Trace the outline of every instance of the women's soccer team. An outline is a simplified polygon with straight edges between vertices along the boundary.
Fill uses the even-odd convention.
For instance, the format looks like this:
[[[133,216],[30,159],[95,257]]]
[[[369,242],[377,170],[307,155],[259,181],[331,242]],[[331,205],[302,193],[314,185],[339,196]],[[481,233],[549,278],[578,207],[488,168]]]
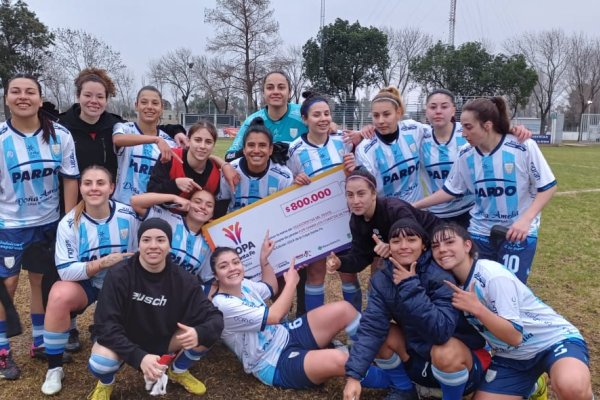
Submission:
[[[203,394],[207,387],[188,371],[220,339],[238,358],[246,371],[268,386],[299,389],[315,387],[334,377],[346,377],[343,399],[359,399],[362,387],[387,389],[386,399],[419,399],[418,391],[437,390],[443,399],[452,400],[474,392],[474,399],[547,398],[547,381],[560,399],[593,399],[588,350],[579,330],[535,296],[526,284],[535,256],[541,212],[556,190],[556,179],[528,130],[510,126],[506,105],[501,97],[475,99],[465,104],[457,122],[454,94],[442,88],[430,92],[425,105],[428,125],[405,118],[406,108],[397,88],[383,88],[371,101],[373,124],[358,132],[338,132],[326,96],[308,92],[302,105],[290,103],[290,83],[284,72],[270,71],[261,82],[266,106],[245,121],[224,160],[213,154],[218,132],[210,122],[200,121],[185,132],[159,125],[163,109],[162,93],[152,85],[141,88],[134,103],[138,119],[128,122],[106,111],[109,98],[115,95],[115,85],[105,70],[88,67],[74,80],[78,103],[62,114],[51,114],[43,108],[41,84],[31,75],[17,75],[8,82],[5,98],[11,117],[0,125],[0,273],[8,299],[0,303],[0,379],[15,380],[21,375],[10,346],[11,308],[21,269],[27,269],[30,286],[31,357],[44,360],[48,367],[41,391],[48,396],[61,392],[67,364],[80,348],[77,315],[96,303],[89,371],[99,380],[89,398],[109,399],[115,383],[115,375],[124,362],[141,371],[150,394],[164,394],[169,379],[194,394]],[[267,230],[260,251],[260,280],[248,280],[235,248],[210,248],[201,228],[212,219],[244,207],[295,184],[308,185],[323,172],[340,165],[346,174],[345,191],[350,216],[351,248],[305,266],[300,275],[293,263],[278,279],[268,259],[274,247]],[[325,274],[340,274],[343,301],[325,302]],[[357,273],[371,265],[371,279],[364,308]],[[349,345],[335,348],[331,342],[344,331]],[[296,294],[297,318],[288,317]]]

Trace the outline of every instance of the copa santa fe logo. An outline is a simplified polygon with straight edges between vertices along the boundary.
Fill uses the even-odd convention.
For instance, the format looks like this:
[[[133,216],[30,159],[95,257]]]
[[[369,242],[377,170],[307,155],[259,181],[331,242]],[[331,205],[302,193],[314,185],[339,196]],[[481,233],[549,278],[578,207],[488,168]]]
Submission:
[[[256,254],[256,245],[251,241],[243,241],[242,236],[242,227],[238,221],[226,227],[222,228],[225,236],[234,243],[236,251],[239,256],[241,260],[243,260]]]

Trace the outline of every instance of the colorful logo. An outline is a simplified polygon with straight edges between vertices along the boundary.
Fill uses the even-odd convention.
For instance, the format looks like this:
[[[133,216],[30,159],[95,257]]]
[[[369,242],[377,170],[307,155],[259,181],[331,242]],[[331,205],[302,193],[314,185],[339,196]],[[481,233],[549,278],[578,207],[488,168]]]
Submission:
[[[222,229],[226,237],[233,241],[236,245],[237,245],[241,244],[241,235],[242,229],[239,222],[236,222],[236,223],[223,228]]]

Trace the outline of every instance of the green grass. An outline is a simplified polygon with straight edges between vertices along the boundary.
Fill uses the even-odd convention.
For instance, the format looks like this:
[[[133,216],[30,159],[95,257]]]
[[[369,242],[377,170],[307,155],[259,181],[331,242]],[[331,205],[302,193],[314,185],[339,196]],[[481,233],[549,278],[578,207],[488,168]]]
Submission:
[[[537,295],[580,328],[589,345],[595,396],[600,399],[600,232],[600,191],[565,195],[557,194],[543,212],[542,223],[536,258],[529,284]],[[322,389],[295,391],[274,389],[261,384],[254,378],[243,373],[240,362],[220,343],[214,347],[206,358],[192,368],[192,373],[205,382],[208,389],[205,399],[234,399],[263,400],[290,398],[303,400],[316,399],[340,399],[345,381],[340,378],[330,381]],[[24,327],[24,334],[11,340],[15,357],[24,372],[21,379],[14,382],[0,381],[0,399],[26,398],[31,399],[43,399],[40,389],[46,370],[46,364],[31,360],[27,354],[31,340],[28,314],[29,300],[27,276],[23,273],[16,300]],[[559,182],[559,192],[600,188],[600,147],[542,147],[543,151]],[[65,366],[66,377],[60,399],[84,399],[96,382],[86,368],[90,350],[87,326],[91,321],[93,306],[79,320],[84,350],[75,356],[75,362]],[[113,399],[153,398],[144,393],[141,374],[126,366],[118,375]],[[327,283],[327,301],[341,299],[339,279],[329,277]],[[169,394],[161,399],[195,399],[173,383],[168,386]],[[218,139],[215,154],[222,156],[231,143],[230,139]],[[363,399],[381,399],[385,394],[381,391],[365,391]],[[364,292],[368,277],[366,272],[360,275]]]

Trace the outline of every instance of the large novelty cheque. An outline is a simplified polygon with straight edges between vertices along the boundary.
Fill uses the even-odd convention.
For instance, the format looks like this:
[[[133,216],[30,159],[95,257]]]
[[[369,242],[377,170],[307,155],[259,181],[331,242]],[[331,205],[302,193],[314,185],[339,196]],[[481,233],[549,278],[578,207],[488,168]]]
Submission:
[[[341,165],[312,178],[310,185],[300,186],[294,185],[205,225],[203,232],[212,249],[218,246],[234,247],[239,255],[245,268],[245,277],[255,280],[260,279],[260,249],[267,230],[271,239],[275,241],[274,249],[269,259],[277,275],[289,268],[291,259],[295,258],[296,267],[324,258],[330,253],[349,248],[351,243],[349,224],[350,215],[345,198],[345,176]]]

